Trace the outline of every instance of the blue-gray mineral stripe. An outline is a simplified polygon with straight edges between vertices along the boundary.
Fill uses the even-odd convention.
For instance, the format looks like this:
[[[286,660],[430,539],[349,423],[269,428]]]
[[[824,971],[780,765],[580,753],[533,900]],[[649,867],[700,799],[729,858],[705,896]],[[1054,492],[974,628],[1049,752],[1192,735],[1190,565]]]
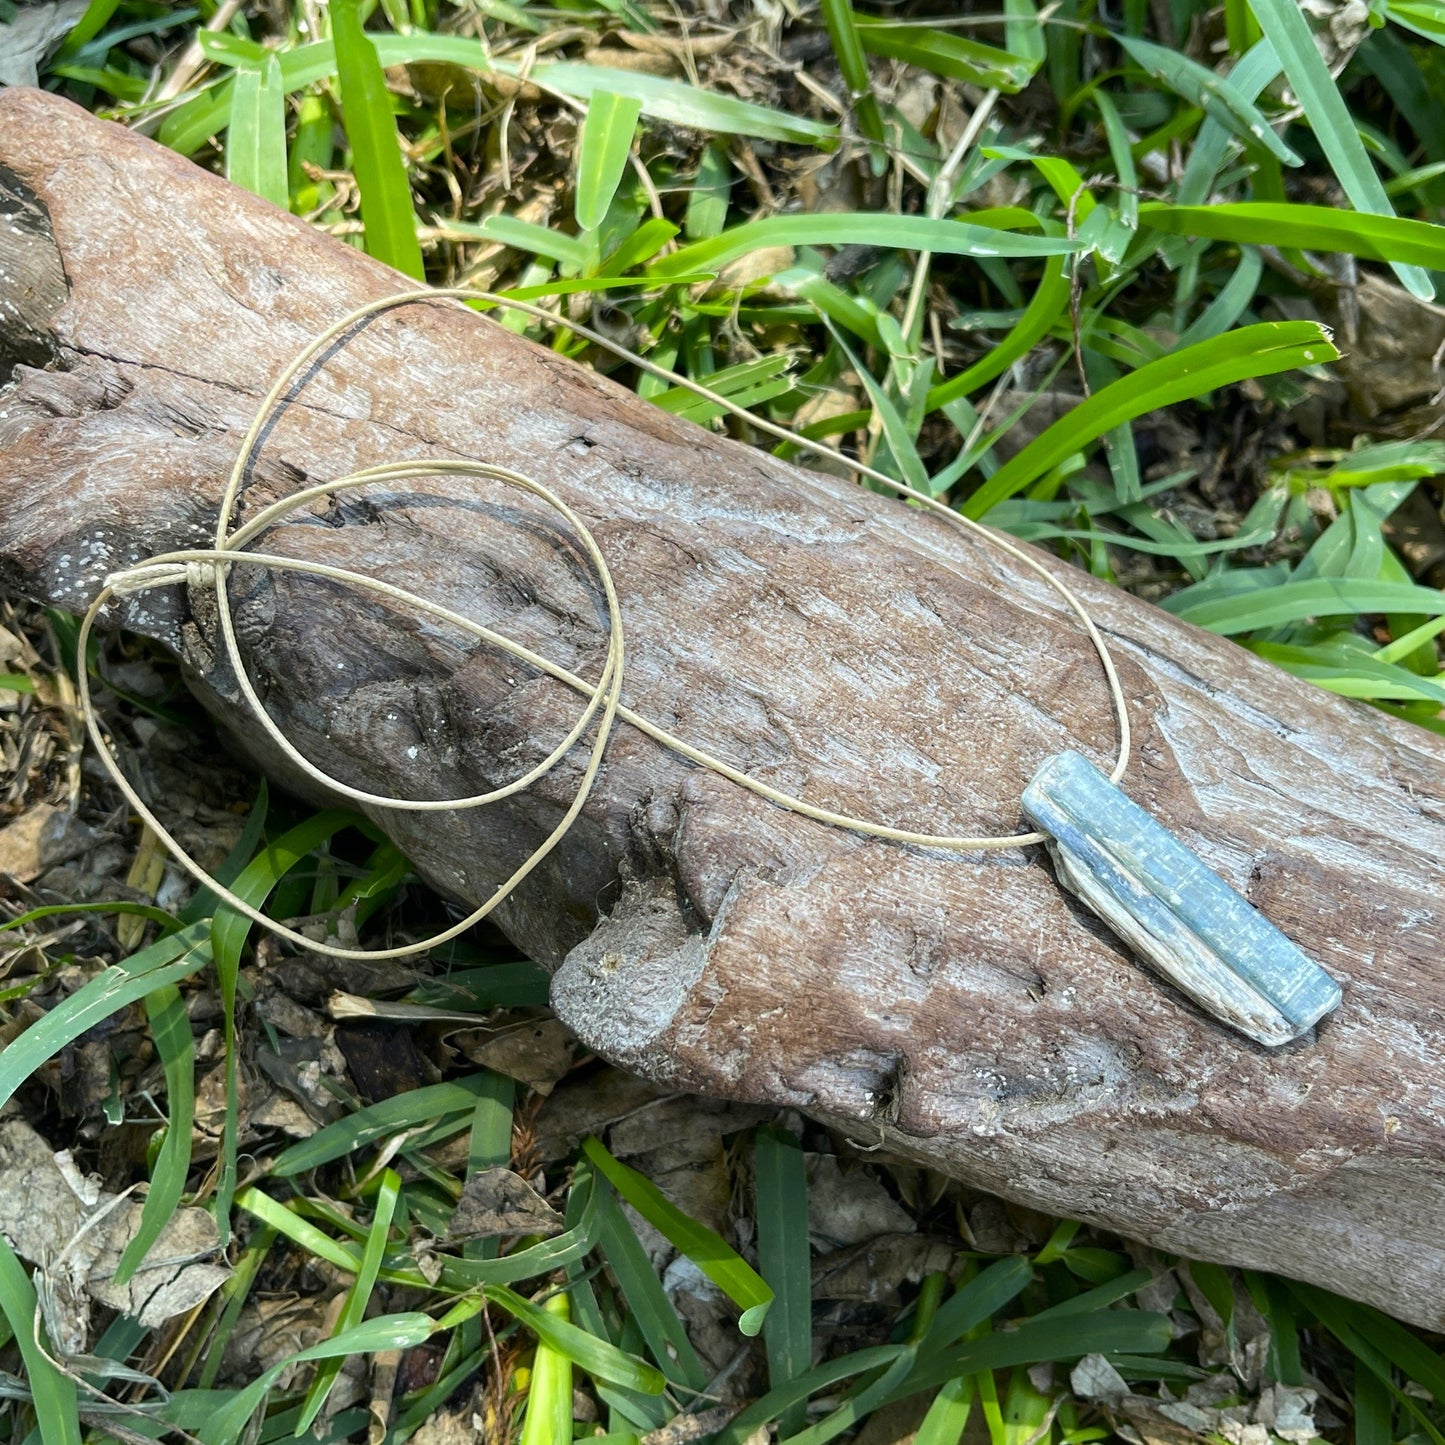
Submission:
[[[1055,839],[1064,864],[1086,872],[1105,898],[1081,897],[1114,926],[1118,924],[1099,903],[1108,900],[1157,943],[1149,959],[1204,1005],[1267,1043],[1278,1043],[1298,1035],[1341,1002],[1337,983],[1162,825],[1081,755],[1067,751],[1045,761],[1023,795],[1023,809],[1034,825]],[[1283,1034],[1266,1025],[1259,1034],[1233,1012],[1255,1016],[1261,1002],[1289,1022]],[[1201,971],[1208,977],[1191,978],[1191,971]]]

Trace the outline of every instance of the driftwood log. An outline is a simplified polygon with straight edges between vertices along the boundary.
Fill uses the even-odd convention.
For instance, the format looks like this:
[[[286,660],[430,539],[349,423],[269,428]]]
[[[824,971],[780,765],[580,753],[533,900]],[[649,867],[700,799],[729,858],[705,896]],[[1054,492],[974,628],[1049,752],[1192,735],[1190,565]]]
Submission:
[[[1136,728],[1129,788],[1344,984],[1344,1004],[1309,1040],[1271,1053],[1219,1027],[1144,972],[1057,888],[1042,850],[954,857],[864,840],[775,808],[621,727],[579,826],[498,917],[511,938],[554,970],[554,1006],[587,1045],[643,1075],[707,1094],[788,1105],[1003,1195],[1177,1251],[1317,1281],[1427,1325],[1445,1326],[1445,743],[1314,688],[1150,606],[1081,576],[1075,579],[1116,649]],[[588,519],[620,579],[630,649],[625,700],[675,732],[780,786],[835,808],[934,831],[1014,831],[1021,789],[1042,757],[1071,745],[1104,762],[1115,743],[1108,698],[1088,642],[1039,581],[947,524],[833,478],[812,474],[680,421],[488,320],[434,304],[366,325],[299,389],[263,442],[246,505],[397,456],[479,458],[536,475]],[[149,142],[38,92],[8,91],[0,109],[0,524],[0,584],[46,602],[82,610],[108,571],[167,548],[207,543],[223,478],[267,383],[310,337],[360,303],[400,288],[398,276]],[[316,762],[362,787],[432,796],[482,791],[544,756],[575,715],[576,695],[438,627],[330,586],[249,571],[234,584],[248,664],[276,718]],[[599,598],[570,537],[510,492],[437,480],[323,506],[272,534],[268,546],[401,580],[590,676],[603,655]],[[379,817],[435,886],[463,900],[484,896],[557,819],[582,765],[570,758],[560,774],[487,813]],[[276,768],[213,654],[213,617],[180,590],[133,599],[110,618],[175,648],[208,704],[264,766]]]

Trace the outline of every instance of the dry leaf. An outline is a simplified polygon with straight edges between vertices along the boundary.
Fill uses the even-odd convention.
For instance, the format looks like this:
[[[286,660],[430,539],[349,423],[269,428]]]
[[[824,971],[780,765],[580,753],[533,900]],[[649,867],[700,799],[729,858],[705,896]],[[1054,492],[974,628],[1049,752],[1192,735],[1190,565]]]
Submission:
[[[479,1171],[468,1177],[448,1228],[447,1239],[452,1241],[520,1234],[555,1234],[563,1228],[564,1220],[527,1181],[509,1169],[498,1167]]]
[[[914,1220],[893,1198],[873,1171],[860,1167],[843,1170],[834,1156],[813,1156],[809,1162],[809,1231],[814,1244],[821,1252],[859,1244],[878,1236],[909,1233],[916,1228]]]
[[[36,1131],[19,1119],[0,1124],[0,1229],[19,1255],[37,1266],[37,1289],[47,1307],[47,1326],[66,1353],[81,1353],[88,1338],[91,1301],[137,1318],[142,1325],[152,1328],[204,1301],[231,1273],[224,1264],[208,1262],[220,1249],[215,1221],[203,1209],[178,1209],[131,1279],[123,1286],[114,1279],[121,1255],[140,1225],[142,1203],[101,1190],[96,1182],[80,1174],[67,1153],[56,1154]]]
[[[96,845],[100,838],[96,832],[64,808],[40,801],[0,831],[0,871],[26,883],[33,881],[49,869],[80,856]]]
[[[911,1234],[882,1236],[854,1249],[840,1250],[815,1263],[813,1274],[813,1295],[816,1300],[853,1301],[887,1308],[901,1306],[904,1284],[917,1285],[927,1274],[947,1270],[955,1263],[957,1244],[952,1241]]]
[[[448,1043],[470,1061],[524,1083],[540,1094],[547,1095],[572,1067],[572,1037],[556,1018],[546,1017],[527,1021],[497,1030],[485,1029],[464,1030],[448,1037]]]

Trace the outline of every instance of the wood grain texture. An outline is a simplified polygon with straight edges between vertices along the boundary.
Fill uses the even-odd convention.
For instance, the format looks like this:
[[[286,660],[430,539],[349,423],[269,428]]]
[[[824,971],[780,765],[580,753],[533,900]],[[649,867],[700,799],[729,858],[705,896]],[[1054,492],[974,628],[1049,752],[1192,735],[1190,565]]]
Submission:
[[[620,728],[583,820],[500,916],[515,941],[554,968],[554,1005],[587,1044],[644,1075],[703,1093],[787,1104],[1009,1197],[1192,1254],[1312,1279],[1428,1325],[1445,1326],[1445,803],[1445,745],[1430,735],[1314,689],[1128,595],[1073,577],[1115,647],[1137,732],[1127,788],[1343,983],[1346,1001],[1311,1040],[1271,1053],[1217,1026],[1146,974],[1056,887],[1041,850],[955,857],[867,841],[784,813]],[[532,473],[587,518],[620,580],[629,648],[625,701],[695,743],[816,802],[919,829],[1014,831],[1020,792],[1042,756],[1071,745],[1106,765],[1114,743],[1108,698],[1090,647],[1039,581],[937,520],[838,480],[805,472],[665,415],[603,379],[480,318],[434,303],[367,324],[299,389],[268,436],[247,488],[247,509],[299,485],[395,457],[473,457]],[[146,141],[34,91],[0,93],[0,159],[45,205],[71,289],[49,326],[56,362],[0,389],[0,582],[37,598],[80,609],[109,570],[167,547],[205,543],[239,438],[271,376],[317,331],[401,278]],[[576,714],[573,694],[440,628],[327,586],[249,571],[235,585],[249,665],[274,715],[313,759],[359,786],[431,796],[480,791],[543,757]],[[576,546],[540,511],[495,487],[434,482],[338,501],[274,532],[269,547],[375,572],[450,604],[589,675],[601,665],[602,608]],[[579,747],[557,777],[487,814],[379,817],[436,886],[465,900],[483,896],[552,825],[581,767]],[[213,654],[205,596],[137,598],[113,618],[176,647],[210,705],[264,765],[275,767]]]

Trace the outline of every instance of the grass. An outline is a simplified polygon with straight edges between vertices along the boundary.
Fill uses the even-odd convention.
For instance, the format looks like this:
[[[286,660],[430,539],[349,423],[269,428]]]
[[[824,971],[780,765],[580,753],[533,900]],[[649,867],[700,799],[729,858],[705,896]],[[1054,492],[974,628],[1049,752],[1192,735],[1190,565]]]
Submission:
[[[1441,593],[1395,549],[1394,513],[1445,473],[1445,443],[1419,436],[1421,396],[1401,393],[1390,415],[1347,416],[1332,386],[1331,297],[1362,261],[1424,299],[1445,275],[1445,28],[1434,5],[1374,0],[1362,28],[1327,62],[1294,0],[1005,4],[793,7],[789,24],[737,4],[759,42],[733,71],[706,43],[714,28],[664,4],[418,0],[175,10],[146,0],[93,0],[45,71],[45,83],[149,133],[416,279],[480,286],[625,328],[633,348],[778,424],[790,426],[1152,598],[1315,683],[1445,733]],[[729,1172],[745,1234],[729,1241],[591,1138],[571,1160],[557,1234],[448,1245],[445,1232],[470,1179],[525,1156],[532,1106],[498,1073],[464,1071],[377,1103],[341,1097],[338,1117],[305,1140],[242,1156],[239,1077],[252,925],[199,896],[180,912],[122,903],[154,941],[112,961],[18,1032],[0,1058],[0,1099],[12,1097],[89,1030],[141,1004],[164,1100],[128,1273],[183,1199],[214,1211],[234,1272],[211,1304],[163,1334],[117,1318],[83,1358],[56,1352],[42,1288],[0,1240],[0,1432],[11,1443],[145,1438],[403,1440],[480,1378],[490,1437],[540,1445],[592,1434],[622,1444],[670,1427],[738,1445],[761,1431],[819,1445],[914,1401],[922,1444],[1061,1445],[1106,1438],[1139,1397],[1164,1407],[1203,1382],[1217,1408],[1307,1386],[1326,1400],[1316,1433],[1337,1440],[1445,1442],[1445,1363],[1434,1343],[1363,1306],[1287,1280],[1159,1259],[1140,1269],[1117,1242],[1059,1220],[1028,1248],[996,1254],[955,1237],[950,1262],[829,1336],[811,1283],[807,1159],[798,1133],[769,1124],[728,1134]],[[406,864],[347,814],[278,818],[261,794],[221,878],[286,919],[349,904],[362,930],[391,926]],[[304,1267],[327,1271],[339,1288],[329,1336],[239,1378],[225,1353],[257,1298]],[[652,1261],[659,1238],[710,1282],[754,1384],[743,1409],[714,1411],[719,1384]],[[528,1007],[546,997],[524,961],[462,960],[400,1000],[424,1011]],[[208,978],[219,987],[224,1100],[214,1163],[194,1155],[199,1044],[185,1005]],[[517,313],[504,322],[602,368],[668,410],[772,444],[715,406]],[[430,1359],[379,1419],[343,1385],[347,1357]],[[1173,457],[1155,444],[1158,409],[1172,406],[1199,446]],[[1253,1321],[1267,1342],[1259,1378],[1231,1370]],[[1040,397],[1063,389],[1078,401],[1050,426],[1034,421]],[[41,938],[42,908],[7,925],[20,938]],[[1307,403],[1330,415],[1325,436],[1302,432]],[[16,672],[0,688],[28,696],[45,680]],[[822,202],[792,205],[802,176]],[[778,61],[795,40],[814,61]],[[176,69],[193,38],[202,63]]]

